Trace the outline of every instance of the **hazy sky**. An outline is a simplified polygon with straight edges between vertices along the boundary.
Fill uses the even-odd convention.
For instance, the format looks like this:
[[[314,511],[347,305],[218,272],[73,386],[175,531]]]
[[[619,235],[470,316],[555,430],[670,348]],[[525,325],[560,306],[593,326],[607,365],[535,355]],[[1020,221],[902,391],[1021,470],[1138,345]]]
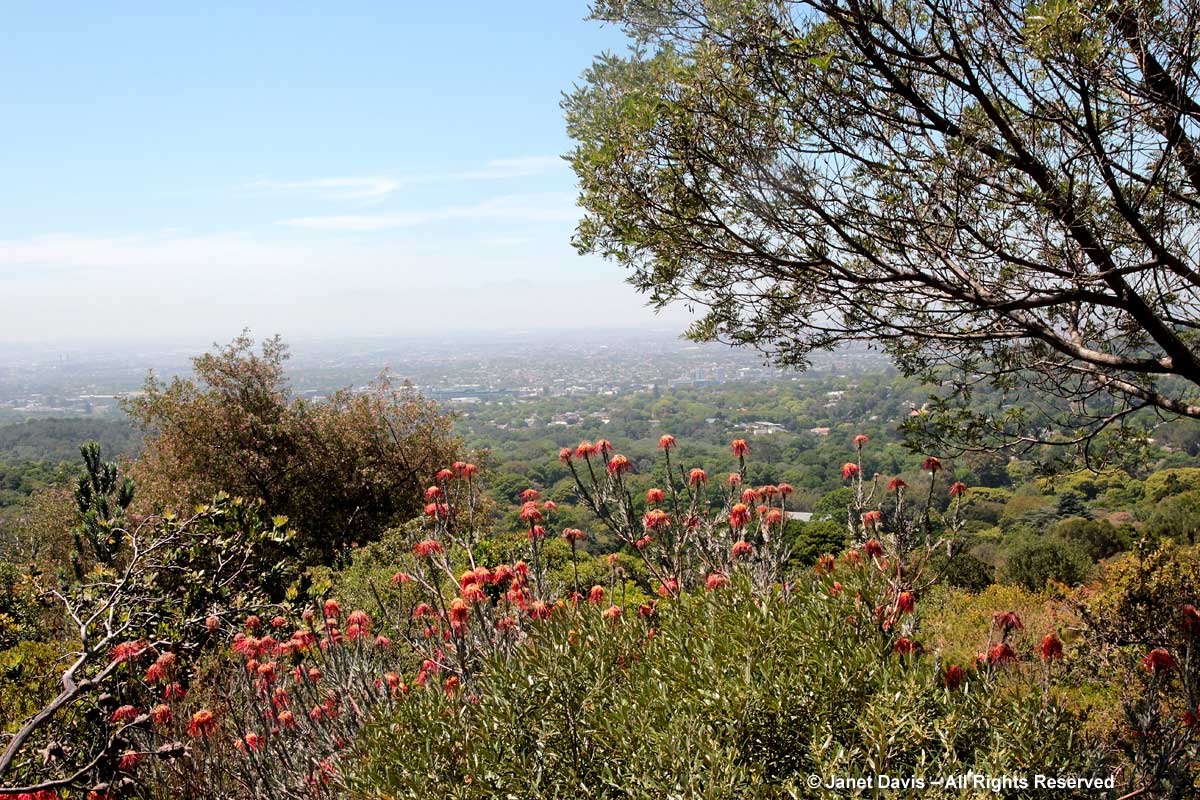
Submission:
[[[0,90],[5,120],[0,160],[0,342],[78,339],[103,331],[104,339],[179,338],[229,339],[245,325],[260,333],[311,336],[570,327],[683,327],[683,313],[655,316],[625,283],[620,266],[577,256],[568,241],[577,215],[573,174],[558,157],[569,149],[558,102],[597,52],[624,47],[619,32],[587,21],[583,0],[435,3],[394,1],[375,3],[8,3],[0,36]]]

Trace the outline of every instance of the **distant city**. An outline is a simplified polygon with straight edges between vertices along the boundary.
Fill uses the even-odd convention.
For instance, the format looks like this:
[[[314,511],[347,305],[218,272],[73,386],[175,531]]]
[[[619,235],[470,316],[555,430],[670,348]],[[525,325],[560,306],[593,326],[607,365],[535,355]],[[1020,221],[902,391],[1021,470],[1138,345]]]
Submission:
[[[421,393],[469,416],[480,406],[555,398],[600,398],[686,386],[717,385],[732,382],[799,379],[801,373],[771,366],[760,353],[716,344],[698,344],[682,339],[674,332],[571,333],[550,338],[543,334],[513,334],[455,339],[358,339],[292,342],[288,370],[295,395],[317,399],[339,388],[361,388],[384,373],[413,384]],[[190,358],[212,347],[203,345],[162,347],[23,347],[0,345],[0,422],[43,417],[103,416],[118,413],[120,398],[140,390],[149,371],[164,379],[190,373]],[[851,374],[886,370],[889,361],[878,352],[861,347],[814,355],[811,373]],[[565,416],[545,424],[572,424]]]

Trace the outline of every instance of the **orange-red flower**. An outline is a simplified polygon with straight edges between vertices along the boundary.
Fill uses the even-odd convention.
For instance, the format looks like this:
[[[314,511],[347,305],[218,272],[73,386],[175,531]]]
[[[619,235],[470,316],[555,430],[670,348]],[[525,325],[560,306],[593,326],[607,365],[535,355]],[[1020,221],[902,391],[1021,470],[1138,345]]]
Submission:
[[[459,628],[465,625],[468,621],[470,609],[468,603],[461,598],[454,598],[449,605],[449,615],[451,623],[455,628]]]
[[[878,510],[873,510],[864,513],[861,518],[864,528],[874,530],[878,524],[880,524],[882,520],[882,513]]]
[[[608,463],[607,468],[610,474],[618,475],[629,471],[632,466],[627,457],[623,455],[618,454],[612,456]]]
[[[413,553],[419,557],[431,557],[435,554],[444,552],[443,544],[435,540],[424,540],[413,546]]]
[[[750,512],[748,507],[743,503],[737,503],[732,506],[729,513],[729,519],[731,527],[735,529],[741,529],[746,525],[750,517]]]
[[[596,450],[602,455],[613,449],[612,443],[604,439],[599,439],[596,443]]]
[[[913,613],[915,606],[915,597],[912,592],[904,591],[899,594],[897,598],[897,610],[903,614],[909,614]]]
[[[1022,630],[1024,626],[1018,615],[1014,612],[1009,611],[1005,612],[997,612],[993,615],[994,623],[1005,634],[1013,630]]]
[[[1200,634],[1200,612],[1192,604],[1186,604],[1181,607],[1182,626],[1188,634],[1194,636]]]
[[[870,558],[877,558],[883,556],[883,549],[881,543],[875,539],[871,539],[864,543],[863,549],[865,554]]]
[[[745,456],[749,450],[748,444],[745,439],[736,439],[731,442],[731,449],[734,455],[740,458]]]
[[[168,724],[173,720],[173,715],[170,707],[165,704],[158,704],[151,709],[150,714],[152,720],[155,724],[160,725]]]
[[[911,655],[920,652],[920,645],[907,637],[900,637],[894,642],[892,650],[894,654],[903,655]]]
[[[707,482],[707,474],[702,468],[692,468],[689,473],[688,482],[689,486],[694,487],[703,484]]]
[[[949,489],[949,495],[952,497],[957,497],[965,493],[968,488],[966,484],[962,482],[954,482]]]
[[[133,705],[122,705],[113,712],[111,716],[111,721],[115,723],[129,722],[137,718],[138,714],[138,710]]]
[[[857,434],[853,439],[853,443],[856,448],[860,448],[866,444],[869,440],[868,436],[864,434]]]
[[[1063,658],[1063,643],[1055,633],[1050,633],[1043,638],[1038,648],[1039,655],[1043,661],[1060,660]]]
[[[889,492],[896,492],[903,488],[907,487],[907,483],[900,477],[895,477],[889,481],[887,488]]]
[[[195,738],[206,737],[212,734],[216,730],[217,722],[212,712],[207,709],[200,709],[192,715],[191,719],[187,728],[187,733],[189,737]]]
[[[646,512],[643,518],[644,529],[656,531],[663,530],[669,528],[671,524],[671,519],[669,515],[661,509],[655,508]]]
[[[1143,668],[1156,674],[1169,671],[1175,668],[1175,661],[1169,652],[1163,648],[1156,648],[1152,650],[1143,658],[1142,663]]]
[[[562,537],[566,542],[575,543],[585,538],[585,535],[583,531],[579,529],[567,528],[562,533]]]
[[[668,434],[660,436],[658,446],[665,451],[668,451],[676,446],[676,441],[674,436]]]
[[[852,478],[860,474],[860,468],[856,463],[848,462],[842,465],[842,474],[844,480]]]
[[[526,503],[536,500],[541,496],[537,490],[531,488],[527,488],[520,493],[520,499]]]
[[[573,451],[569,448],[565,447],[560,449],[558,458],[559,457],[559,461],[565,464],[571,461],[573,456]]]
[[[786,497],[794,492],[794,488],[790,484],[786,483],[781,483],[776,486],[781,496]]]
[[[535,501],[527,501],[522,505],[519,516],[521,520],[527,522],[538,522],[543,520],[543,516]]]
[[[433,502],[444,496],[444,492],[440,486],[430,486],[425,490],[424,497],[427,502]]]
[[[116,663],[123,662],[135,659],[141,655],[146,650],[147,646],[145,642],[139,641],[126,641],[118,644],[114,646],[110,654],[111,662]]]
[[[128,772],[135,768],[138,763],[142,760],[142,754],[136,751],[128,750],[121,754],[118,763],[118,768],[122,771]]]
[[[720,573],[712,573],[707,576],[705,584],[707,591],[713,591],[729,583],[728,577]]]
[[[597,605],[601,604],[604,600],[605,594],[605,589],[599,585],[595,585],[589,590],[588,601],[590,604]]]
[[[665,495],[662,489],[656,488],[650,488],[646,494],[646,502],[649,504],[658,504],[663,502],[665,498]]]
[[[965,676],[965,672],[961,666],[954,664],[950,664],[947,668],[943,676],[943,682],[947,689],[954,690],[960,686]]]
[[[730,554],[731,560],[736,560],[740,558],[752,556],[755,551],[753,545],[749,542],[742,540],[737,542],[732,546]]]
[[[993,645],[989,650],[987,656],[987,663],[993,665],[1002,665],[1016,660],[1018,656],[1016,652],[1007,643],[1001,643]]]
[[[586,458],[597,453],[598,451],[595,445],[589,442],[585,441],[578,445],[575,452],[577,457]]]
[[[742,476],[738,473],[734,472],[729,474],[726,481],[729,486],[732,487],[742,482]]]
[[[620,606],[615,605],[611,605],[601,613],[605,619],[614,620],[620,617],[622,610]]]
[[[931,456],[924,460],[923,465],[923,469],[930,472],[936,472],[941,470],[942,466],[940,461],[937,457]]]

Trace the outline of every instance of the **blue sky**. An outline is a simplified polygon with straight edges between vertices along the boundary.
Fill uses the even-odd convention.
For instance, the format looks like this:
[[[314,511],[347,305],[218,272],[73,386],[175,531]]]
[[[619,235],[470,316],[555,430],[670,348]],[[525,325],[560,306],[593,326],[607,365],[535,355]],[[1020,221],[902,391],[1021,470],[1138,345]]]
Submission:
[[[682,327],[682,312],[655,316],[626,284],[620,266],[577,256],[568,241],[576,218],[574,177],[558,157],[569,149],[558,101],[600,50],[625,47],[619,32],[585,20],[587,3],[570,0],[509,3],[160,3],[7,4],[0,39],[0,94],[6,118],[0,151],[0,341],[76,340],[92,335],[101,319],[106,339],[227,339],[243,327],[298,337],[581,327]]]

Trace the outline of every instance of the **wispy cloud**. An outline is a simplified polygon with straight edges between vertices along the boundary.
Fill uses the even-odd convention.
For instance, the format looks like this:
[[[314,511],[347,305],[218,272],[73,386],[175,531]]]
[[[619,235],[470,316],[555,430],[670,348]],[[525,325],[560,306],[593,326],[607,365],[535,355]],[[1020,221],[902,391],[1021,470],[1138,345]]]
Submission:
[[[488,199],[477,204],[379,214],[316,216],[281,220],[279,224],[289,227],[319,231],[372,232],[419,226],[444,221],[468,221],[505,220],[527,222],[560,221],[574,221],[579,215],[574,196],[568,193],[543,193],[539,194],[509,195]]]
[[[357,177],[336,177],[296,180],[281,180],[259,179],[246,183],[243,188],[251,192],[296,193],[310,194],[331,200],[369,202],[383,201],[405,186],[436,184],[453,182],[502,180],[541,175],[560,169],[565,169],[565,164],[559,156],[525,156],[489,160],[479,167],[422,174],[361,176]]]
[[[385,199],[401,186],[401,182],[393,178],[377,176],[373,177],[347,177],[289,181],[257,180],[246,184],[245,188],[251,191],[274,192],[293,192],[310,193],[330,199],[353,201],[377,201]]]

